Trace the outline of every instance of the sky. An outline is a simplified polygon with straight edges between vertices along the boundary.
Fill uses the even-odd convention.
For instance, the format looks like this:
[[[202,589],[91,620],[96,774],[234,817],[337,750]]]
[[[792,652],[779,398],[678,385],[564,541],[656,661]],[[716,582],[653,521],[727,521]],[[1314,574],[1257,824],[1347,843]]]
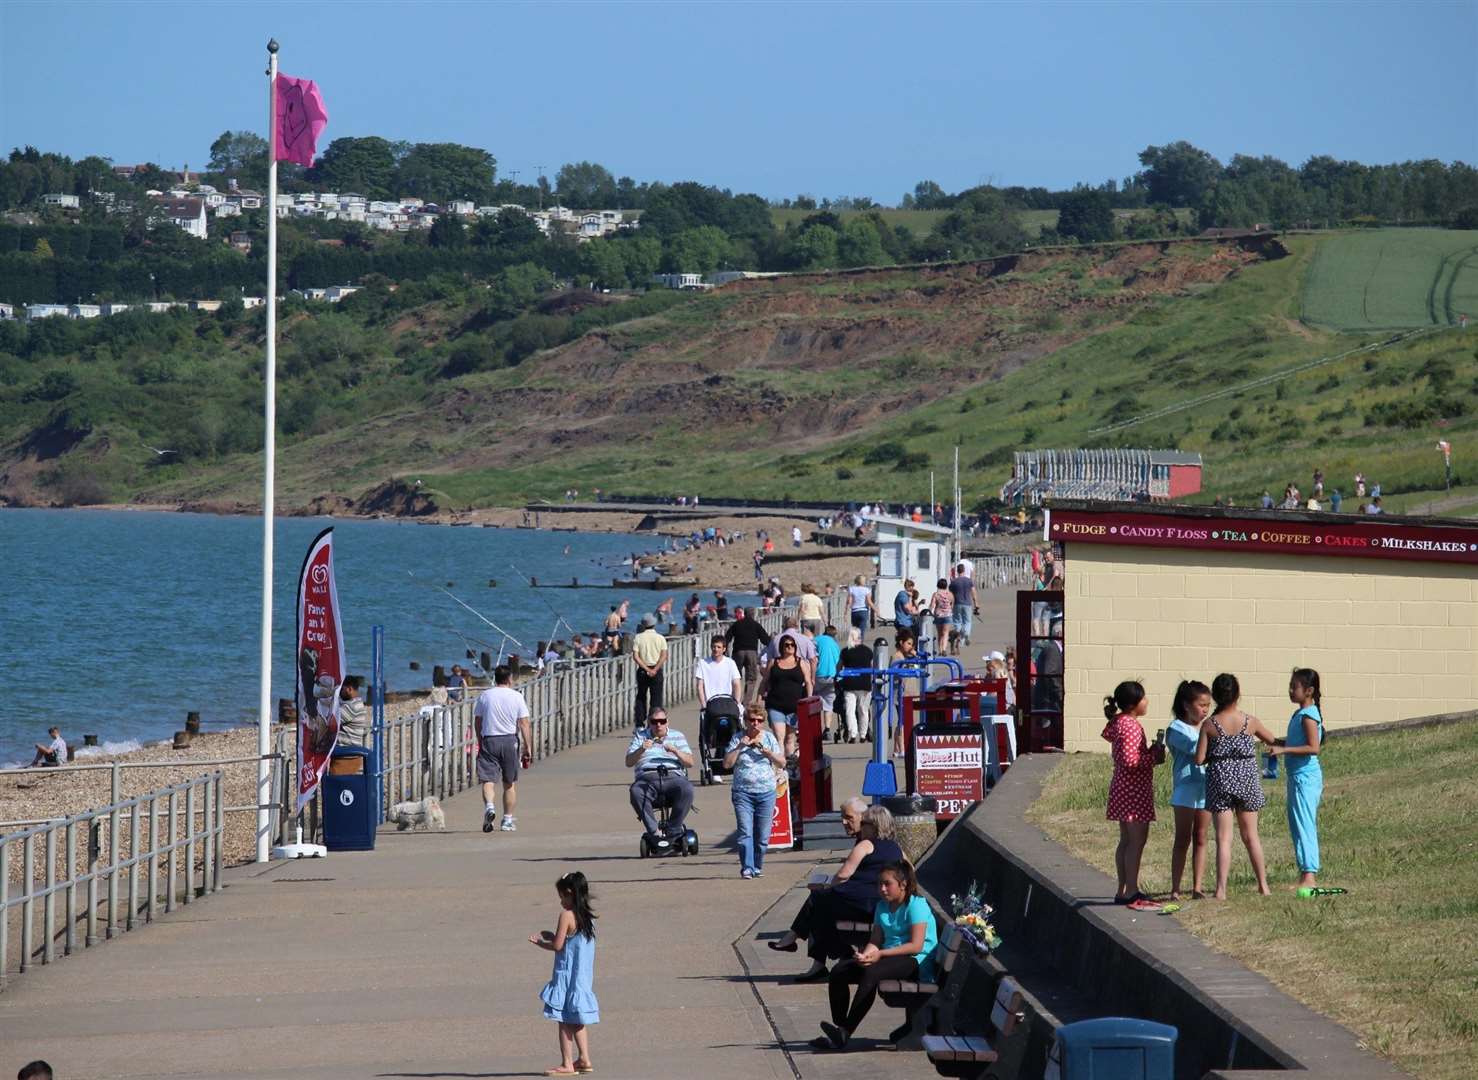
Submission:
[[[769,197],[865,195],[890,206],[923,178],[954,191],[985,182],[1055,188],[1131,175],[1143,148],[1185,138],[1226,161],[1235,153],[1270,154],[1296,165],[1317,153],[1374,164],[1424,158],[1478,163],[1478,0],[1331,3],[759,3],[414,3],[43,2],[4,0],[0,4],[0,151],[29,144],[76,158],[96,153],[118,162],[203,167],[212,141],[225,130],[266,131],[266,40],[278,38],[282,72],[318,81],[331,117],[320,148],[336,137],[377,135],[416,142],[457,142],[486,149],[523,183],[566,162],[589,160],[637,180],[693,180]]]

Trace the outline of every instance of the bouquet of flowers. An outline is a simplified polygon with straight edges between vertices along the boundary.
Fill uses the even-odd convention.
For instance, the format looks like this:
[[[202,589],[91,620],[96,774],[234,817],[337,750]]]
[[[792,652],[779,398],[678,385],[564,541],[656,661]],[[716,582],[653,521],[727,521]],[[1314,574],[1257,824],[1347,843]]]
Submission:
[[[993,908],[984,901],[981,887],[973,880],[965,893],[951,895],[950,904],[956,925],[961,928],[981,952],[987,952],[999,946],[1001,939],[990,920]]]

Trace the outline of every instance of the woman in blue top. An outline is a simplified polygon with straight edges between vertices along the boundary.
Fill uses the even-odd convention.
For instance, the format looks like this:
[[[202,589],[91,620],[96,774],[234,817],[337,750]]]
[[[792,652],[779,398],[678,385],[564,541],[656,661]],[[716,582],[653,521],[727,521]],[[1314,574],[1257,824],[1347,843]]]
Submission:
[[[1174,718],[1166,732],[1165,741],[1171,754],[1173,787],[1170,800],[1174,815],[1175,830],[1172,851],[1172,900],[1180,900],[1180,889],[1188,848],[1192,849],[1193,899],[1205,898],[1202,888],[1206,859],[1206,846],[1212,816],[1206,809],[1205,767],[1196,765],[1195,758],[1202,723],[1211,710],[1212,700],[1209,688],[1199,681],[1182,681],[1177,689],[1172,708]]]
[[[906,859],[888,865],[879,876],[880,899],[874,911],[870,942],[833,968],[827,983],[832,1021],[819,1024],[823,1035],[810,1043],[814,1048],[843,1050],[874,1003],[881,980],[931,981],[933,977],[932,953],[938,941],[933,914],[925,900],[919,896],[913,868]],[[857,988],[849,1003],[849,985],[856,982]]]
[[[1321,867],[1317,831],[1317,813],[1323,790],[1323,779],[1319,756],[1323,736],[1320,681],[1317,671],[1305,668],[1292,671],[1289,687],[1289,698],[1297,707],[1290,720],[1286,739],[1277,739],[1267,753],[1272,757],[1286,757],[1287,789],[1287,815],[1300,876],[1295,887],[1313,887]]]
[[[785,759],[780,744],[766,727],[767,715],[765,708],[756,704],[746,709],[745,728],[728,743],[723,761],[724,768],[732,770],[731,793],[738,831],[742,878],[749,879],[761,876],[764,857],[771,831],[777,793],[776,768],[785,768]]]

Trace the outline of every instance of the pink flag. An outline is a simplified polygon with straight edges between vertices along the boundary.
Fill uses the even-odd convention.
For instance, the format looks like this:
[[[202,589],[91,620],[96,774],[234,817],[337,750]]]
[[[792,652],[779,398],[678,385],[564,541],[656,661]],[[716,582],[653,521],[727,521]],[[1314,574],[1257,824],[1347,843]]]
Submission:
[[[295,162],[309,167],[313,165],[318,137],[327,125],[328,115],[316,83],[308,79],[301,79],[279,74],[276,79],[276,133],[274,155],[275,160]]]

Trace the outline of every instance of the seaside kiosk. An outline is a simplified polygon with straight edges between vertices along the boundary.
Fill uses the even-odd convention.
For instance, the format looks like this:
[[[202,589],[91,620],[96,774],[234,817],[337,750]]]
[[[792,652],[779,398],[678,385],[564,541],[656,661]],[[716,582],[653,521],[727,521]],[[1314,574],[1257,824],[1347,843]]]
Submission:
[[[891,618],[895,598],[906,580],[913,580],[923,596],[931,594],[938,578],[947,577],[951,561],[950,542],[954,533],[949,528],[887,515],[873,515],[868,519],[876,524],[879,549],[879,565],[874,591],[874,601],[881,618]]]
[[[1291,711],[1286,688],[1293,667],[1312,667],[1321,673],[1325,722],[1334,728],[1473,709],[1478,692],[1478,525],[1471,521],[1422,517],[1058,502],[1047,513],[1044,538],[1062,545],[1066,569],[1064,590],[1056,601],[1061,622],[1063,749],[1104,751],[1102,700],[1124,678],[1143,681],[1154,716],[1166,717],[1178,681],[1191,677],[1209,683],[1218,672],[1233,672],[1241,681],[1244,707],[1276,728]]]

